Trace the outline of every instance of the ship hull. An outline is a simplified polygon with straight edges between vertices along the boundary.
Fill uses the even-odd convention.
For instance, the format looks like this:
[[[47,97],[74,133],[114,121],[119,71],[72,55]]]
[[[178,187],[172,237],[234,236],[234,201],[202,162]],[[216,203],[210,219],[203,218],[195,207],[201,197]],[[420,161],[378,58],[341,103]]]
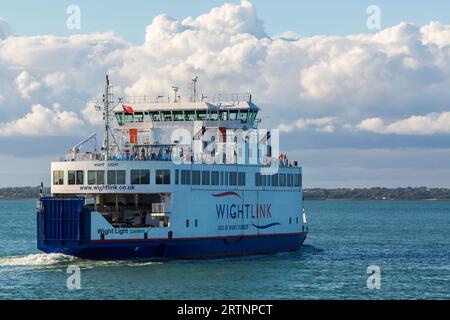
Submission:
[[[295,252],[300,249],[307,236],[306,232],[289,234],[278,234],[259,236],[231,237],[221,238],[217,237],[213,238],[189,239],[162,239],[142,240],[138,241],[134,240],[120,241],[115,240],[109,241],[91,241],[87,244],[81,244],[77,241],[39,241],[38,245],[38,249],[47,253],[61,253],[86,259],[96,259],[100,260],[109,259],[204,259],[276,253],[279,252]]]

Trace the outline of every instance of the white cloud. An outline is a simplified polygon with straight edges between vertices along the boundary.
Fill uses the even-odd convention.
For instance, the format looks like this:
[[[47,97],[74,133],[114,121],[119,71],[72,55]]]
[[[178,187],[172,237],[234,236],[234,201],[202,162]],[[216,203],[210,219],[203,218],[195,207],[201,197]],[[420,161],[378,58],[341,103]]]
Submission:
[[[301,118],[297,119],[294,123],[290,124],[279,124],[278,129],[282,132],[292,132],[296,130],[308,129],[312,127],[315,131],[325,133],[330,133],[334,132],[335,128],[335,123],[339,120],[335,117],[325,117],[321,118],[315,118],[307,119]]]
[[[89,123],[95,125],[100,125],[104,123],[103,114],[102,109],[99,111],[96,106],[98,106],[98,104],[94,102],[90,102],[86,103],[85,107],[82,111],[83,118]]]
[[[322,132],[334,132],[337,123],[313,124],[312,119],[340,118],[344,123],[357,123],[375,114],[384,119],[397,118],[404,114],[445,113],[450,96],[450,50],[450,26],[432,22],[420,28],[408,23],[402,23],[374,34],[333,36],[298,37],[288,32],[271,39],[265,34],[263,22],[259,19],[253,6],[248,0],[239,4],[224,4],[203,15],[179,20],[163,15],[156,17],[146,30],[145,41],[140,45],[132,45],[110,33],[98,33],[61,37],[49,35],[28,37],[20,36],[7,37],[0,42],[0,84],[3,98],[0,102],[0,108],[11,105],[15,106],[14,110],[4,114],[3,122],[10,122],[28,112],[31,104],[51,105],[56,102],[61,102],[66,110],[84,118],[90,124],[99,124],[99,115],[86,107],[86,102],[96,97],[102,91],[104,75],[108,72],[116,88],[116,95],[164,94],[169,92],[172,85],[181,86],[184,97],[188,97],[187,88],[193,75],[200,75],[199,91],[210,95],[219,92],[253,92],[255,101],[273,121],[276,127],[280,122],[287,123],[280,126],[284,131],[293,131],[306,126]],[[301,116],[300,123],[290,123]],[[309,123],[302,124],[302,120],[309,119]]]
[[[34,79],[27,71],[22,71],[17,77],[15,81],[17,88],[21,94],[22,98],[30,98],[30,94],[35,91],[39,90],[41,86],[41,84]]]
[[[386,134],[415,135],[447,134],[450,134],[450,112],[444,112],[440,113],[432,113],[422,116],[415,115],[405,119],[398,120],[388,124],[386,124],[384,120],[380,118],[371,118],[363,120],[357,126],[358,129],[375,133]]]
[[[30,113],[19,119],[9,122],[0,122],[0,136],[4,137],[26,135],[30,135],[34,136],[38,135],[49,136],[74,135],[78,135],[83,127],[83,122],[79,119],[75,113],[66,111],[60,111],[60,106],[56,104],[52,110],[41,105],[33,105]]]

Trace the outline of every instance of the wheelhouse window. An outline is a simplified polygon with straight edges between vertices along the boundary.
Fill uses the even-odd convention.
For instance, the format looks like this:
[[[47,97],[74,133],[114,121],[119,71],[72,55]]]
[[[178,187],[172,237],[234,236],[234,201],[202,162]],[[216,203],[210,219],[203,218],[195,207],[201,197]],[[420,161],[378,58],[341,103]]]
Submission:
[[[162,111],[163,121],[173,121],[173,119],[172,112],[170,111],[164,111],[163,113]]]
[[[159,185],[168,185],[171,183],[170,180],[170,170],[156,170],[156,184]]]
[[[185,116],[185,120],[188,121],[195,121],[196,119],[196,115],[195,111],[185,111],[184,116]]]
[[[219,119],[219,115],[217,111],[211,111],[209,118],[212,121],[218,121]]]
[[[144,116],[142,112],[137,112],[139,113],[135,113],[134,117],[134,121],[137,122],[143,122],[144,118]]]
[[[123,126],[124,122],[124,114],[122,113],[116,113],[116,119],[119,125],[119,126]]]
[[[241,110],[239,116],[240,119],[242,123],[243,123],[247,122],[248,118],[248,111],[244,110]]]
[[[240,111],[236,110],[233,110],[229,112],[229,120],[237,120],[238,118],[238,112]]]
[[[126,184],[125,177],[125,170],[111,170],[107,171],[107,184],[110,185],[124,185]]]
[[[149,117],[150,117],[152,121],[157,122],[161,121],[160,113],[158,112],[152,111],[154,112],[149,112]]]
[[[101,185],[105,184],[105,171],[101,170],[92,170],[88,171],[88,185]]]
[[[220,119],[224,121],[228,120],[228,112],[226,111],[221,111],[220,114]]]
[[[64,171],[58,170],[54,171],[53,172],[53,185],[64,185]]]
[[[134,185],[146,185],[150,184],[150,170],[131,170],[131,184]]]
[[[71,185],[83,185],[84,183],[84,171],[79,170],[77,171],[71,170],[69,171],[68,172],[68,184]]]
[[[183,111],[173,111],[173,115],[174,121],[184,121],[184,116]]]
[[[201,111],[197,111],[197,120],[200,121],[205,121],[207,118],[207,111],[205,110],[199,110]]]

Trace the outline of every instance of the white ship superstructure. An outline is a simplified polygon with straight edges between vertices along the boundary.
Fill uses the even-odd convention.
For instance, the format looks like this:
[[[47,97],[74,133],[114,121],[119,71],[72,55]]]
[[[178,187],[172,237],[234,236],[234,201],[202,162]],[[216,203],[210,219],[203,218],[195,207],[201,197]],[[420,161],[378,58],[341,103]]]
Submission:
[[[74,146],[66,156],[51,165],[52,178],[51,197],[42,197],[38,213],[38,248],[46,252],[60,252],[87,258],[197,258],[252,254],[298,250],[307,236],[306,220],[302,208],[302,171],[296,162],[290,161],[277,148],[277,131],[258,129],[260,109],[253,103],[252,94],[216,95],[210,99],[197,95],[195,77],[191,98],[184,101],[178,93],[178,88],[174,87],[172,97],[152,96],[114,98],[108,79],[104,97],[105,136],[102,150],[87,152],[82,148],[95,134]]]

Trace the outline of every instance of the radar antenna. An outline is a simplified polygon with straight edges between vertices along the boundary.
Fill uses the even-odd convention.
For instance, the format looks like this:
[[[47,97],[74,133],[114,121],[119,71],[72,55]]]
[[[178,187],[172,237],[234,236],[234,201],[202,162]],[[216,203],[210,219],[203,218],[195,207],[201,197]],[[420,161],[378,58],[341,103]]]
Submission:
[[[197,102],[195,101],[199,100],[197,92],[197,88],[196,87],[199,77],[197,76],[196,76],[192,78],[192,82],[193,86],[192,89],[193,89],[191,97],[191,102]]]

